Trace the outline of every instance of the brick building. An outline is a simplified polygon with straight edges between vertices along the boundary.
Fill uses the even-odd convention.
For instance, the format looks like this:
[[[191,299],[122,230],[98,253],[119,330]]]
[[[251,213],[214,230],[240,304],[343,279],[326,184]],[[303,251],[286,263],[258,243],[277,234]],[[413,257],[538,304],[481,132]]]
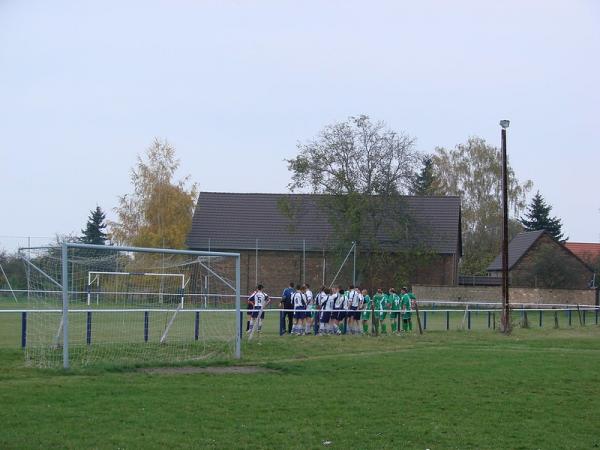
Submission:
[[[544,229],[539,231],[525,232],[519,234],[509,242],[508,261],[509,277],[511,286],[520,287],[543,288],[551,288],[588,289],[593,286],[594,273],[591,267],[564,244],[556,241]],[[499,254],[486,270],[493,277],[502,277],[502,260]]]
[[[318,203],[319,196],[307,194],[274,194],[201,192],[199,197],[187,243],[189,249],[239,252],[241,256],[241,274],[242,292],[249,292],[257,282],[264,284],[271,293],[278,293],[291,281],[298,282],[305,281],[316,287],[322,284],[330,284],[338,271],[337,283],[347,284],[352,281],[353,253],[347,253],[348,259],[343,266],[341,253],[330,251],[336,244],[333,228]],[[403,213],[409,215],[414,225],[401,240],[384,235],[378,237],[390,252],[402,252],[413,242],[418,242],[430,251],[434,257],[428,259],[427,263],[414,268],[412,282],[421,284],[456,285],[458,278],[458,265],[462,250],[460,201],[459,197],[402,197]],[[282,201],[292,201],[295,212],[293,222],[282,208]],[[360,243],[357,255],[360,259]]]

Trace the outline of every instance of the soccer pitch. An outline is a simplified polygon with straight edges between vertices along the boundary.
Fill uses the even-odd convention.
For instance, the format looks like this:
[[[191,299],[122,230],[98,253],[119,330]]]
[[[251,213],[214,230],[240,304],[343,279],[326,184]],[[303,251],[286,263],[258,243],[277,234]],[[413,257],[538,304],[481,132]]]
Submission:
[[[600,407],[597,375],[600,371],[600,327],[590,325],[566,329],[517,329],[507,337],[491,331],[430,331],[423,335],[372,337],[344,336],[301,337],[266,334],[244,343],[242,361],[198,362],[193,369],[173,367],[157,372],[111,368],[80,369],[69,372],[24,368],[21,350],[0,349],[0,418],[2,425],[0,448],[431,448],[593,448],[600,445],[596,414]],[[224,373],[194,371],[207,364],[224,369]],[[254,371],[236,369],[233,364],[253,367]]]

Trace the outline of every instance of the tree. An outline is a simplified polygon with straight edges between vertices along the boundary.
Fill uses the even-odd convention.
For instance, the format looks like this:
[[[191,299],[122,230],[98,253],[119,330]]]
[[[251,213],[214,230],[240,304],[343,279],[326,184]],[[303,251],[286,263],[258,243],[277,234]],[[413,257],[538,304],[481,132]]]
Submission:
[[[22,260],[20,258],[16,253],[8,253],[4,250],[0,250],[0,265],[4,271],[4,275],[0,270],[0,288],[7,289],[10,287],[15,290],[20,289],[27,289],[27,280],[25,267]],[[6,279],[4,276],[5,273]]]
[[[569,238],[565,238],[562,232],[562,224],[560,219],[556,217],[550,217],[550,213],[553,207],[549,206],[538,191],[532,200],[524,217],[520,217],[519,221],[527,231],[545,230],[556,240],[560,242],[564,242]]]
[[[115,242],[129,245],[149,247],[184,248],[187,235],[190,229],[197,193],[196,183],[189,186],[189,175],[178,181],[173,181],[180,162],[175,156],[175,149],[166,141],[155,139],[153,143],[146,151],[144,157],[138,156],[137,163],[131,172],[131,178],[133,193],[119,197],[119,204],[115,209],[118,221],[110,222],[111,237]]]
[[[85,229],[82,230],[82,235],[79,239],[80,242],[88,244],[101,245],[105,245],[107,239],[107,235],[104,230],[105,230],[107,226],[105,222],[106,217],[105,214],[98,205],[95,210],[91,210]]]
[[[465,144],[456,145],[454,149],[436,148],[433,158],[434,170],[442,194],[460,196],[462,208],[463,258],[461,265],[461,273],[475,275],[484,274],[487,267],[500,250],[502,229],[501,222],[501,172],[502,168],[500,151],[495,147],[488,145],[484,139],[472,136]],[[508,189],[509,207],[514,216],[518,216],[525,206],[525,198],[532,185],[530,180],[521,183],[517,178],[512,168],[508,164]],[[509,239],[522,229],[518,221],[511,219],[509,223]]]
[[[419,196],[424,196],[439,195],[440,193],[439,184],[434,171],[434,166],[433,157],[430,155],[425,155],[422,160],[422,166],[420,172],[415,177],[411,187],[411,194]]]
[[[390,129],[382,122],[373,122],[366,114],[324,127],[314,140],[298,144],[298,156],[287,161],[292,177],[289,187],[291,191],[302,190],[317,194],[326,194],[321,197],[321,206],[326,212],[335,232],[338,252],[347,251],[353,241],[359,243],[361,254],[359,269],[372,283],[382,267],[394,268],[397,273],[398,266],[389,261],[390,252],[383,252],[377,237],[384,228],[389,234],[406,229],[408,218],[406,212],[402,211],[400,195],[409,191],[412,184],[412,177],[419,159],[414,147],[414,139],[403,133],[398,133]],[[279,205],[284,212],[294,211],[293,205]]]

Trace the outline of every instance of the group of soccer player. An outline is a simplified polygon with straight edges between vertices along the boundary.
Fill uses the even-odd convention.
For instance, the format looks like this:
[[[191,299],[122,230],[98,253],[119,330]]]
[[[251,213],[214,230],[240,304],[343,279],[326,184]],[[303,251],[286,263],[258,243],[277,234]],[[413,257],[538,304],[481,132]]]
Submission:
[[[294,335],[302,335],[315,333],[319,335],[334,334],[368,334],[371,324],[377,333],[388,334],[388,320],[391,333],[412,332],[412,311],[416,297],[404,286],[399,295],[393,287],[386,292],[381,288],[371,297],[367,289],[361,289],[352,285],[346,290],[341,286],[331,288],[322,286],[314,296],[308,284],[298,285],[292,284],[282,293],[282,303],[284,319],[288,313],[294,324],[289,332]],[[265,308],[270,301],[270,297],[263,292],[263,286],[259,285],[254,293],[249,296],[248,305],[250,318],[247,329],[250,333],[256,324],[260,332]]]

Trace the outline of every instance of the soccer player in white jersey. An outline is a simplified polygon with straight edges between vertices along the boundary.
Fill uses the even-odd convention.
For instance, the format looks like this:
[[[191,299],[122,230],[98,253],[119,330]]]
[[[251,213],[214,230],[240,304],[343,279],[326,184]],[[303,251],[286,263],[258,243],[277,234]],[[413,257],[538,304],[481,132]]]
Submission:
[[[293,320],[294,322],[292,330],[292,334],[300,335],[304,334],[305,330],[306,304],[306,288],[303,286],[297,285],[296,290],[292,297],[293,307],[294,307]]]
[[[326,304],[328,296],[326,287],[322,286],[319,291],[316,297],[316,302],[318,310],[318,316],[316,320],[320,321],[319,322],[319,327],[318,334],[321,335],[325,334],[327,326],[330,318],[325,316],[326,308]]]
[[[313,294],[308,283],[305,283],[304,288],[305,286],[305,292],[307,304],[306,310],[305,325],[305,334],[312,334],[313,321],[315,316],[316,305],[315,307],[315,301],[313,297]]]
[[[249,326],[249,333],[251,333],[255,324],[258,327],[256,331],[260,332],[262,328],[262,321],[264,318],[264,308],[269,304],[270,300],[269,296],[263,292],[263,287],[260,283],[256,289],[256,290],[248,300],[248,301],[253,303],[252,314]]]
[[[332,332],[335,334],[341,334],[339,327],[340,322],[343,322],[345,315],[344,309],[347,298],[346,299],[345,293],[342,287],[338,285],[338,287],[334,289],[334,293],[329,297],[333,297],[333,307],[334,311],[332,315],[332,328],[333,328]]]
[[[325,296],[324,296],[321,310],[320,321],[320,329],[319,334],[330,334],[332,329],[334,309],[335,296],[330,288],[325,288],[324,291]]]
[[[347,321],[347,328],[346,333],[354,334],[355,324],[355,312],[358,308],[358,293],[355,289],[354,285],[350,285],[347,294],[347,309],[346,313]]]
[[[349,317],[348,323],[351,334],[360,334],[360,320],[362,304],[364,300],[360,291],[357,287],[350,286],[349,299],[349,304],[350,308]]]

